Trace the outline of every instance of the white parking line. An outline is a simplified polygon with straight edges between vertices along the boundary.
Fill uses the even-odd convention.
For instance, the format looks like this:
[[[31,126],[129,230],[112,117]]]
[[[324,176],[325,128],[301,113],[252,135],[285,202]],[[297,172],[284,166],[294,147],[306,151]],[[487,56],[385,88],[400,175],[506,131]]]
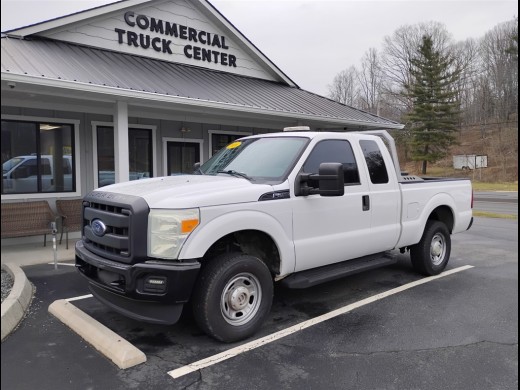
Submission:
[[[75,263],[67,263],[57,262],[56,264],[58,265],[71,266],[75,266]],[[46,264],[53,265],[56,263],[52,262],[50,262]]]
[[[65,301],[70,302],[79,300],[93,297],[93,295],[91,294],[87,294],[89,295],[86,295],[75,297],[64,299]]]
[[[264,337],[236,347],[223,352],[187,365],[168,372],[168,374],[174,378],[178,378],[190,373],[210,366],[236,356],[242,353],[255,349],[284,337],[315,325],[358,308],[398,293],[443,277],[459,272],[473,268],[473,266],[466,265],[442,273],[438,275],[424,278],[364,299],[311,319]]]

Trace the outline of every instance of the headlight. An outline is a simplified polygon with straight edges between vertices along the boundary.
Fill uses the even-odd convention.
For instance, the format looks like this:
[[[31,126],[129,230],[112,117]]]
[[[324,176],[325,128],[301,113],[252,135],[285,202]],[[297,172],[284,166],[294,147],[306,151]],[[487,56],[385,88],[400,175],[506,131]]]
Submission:
[[[176,259],[183,244],[189,235],[199,224],[199,209],[171,210],[151,209],[148,218],[148,256],[152,257],[168,259]]]

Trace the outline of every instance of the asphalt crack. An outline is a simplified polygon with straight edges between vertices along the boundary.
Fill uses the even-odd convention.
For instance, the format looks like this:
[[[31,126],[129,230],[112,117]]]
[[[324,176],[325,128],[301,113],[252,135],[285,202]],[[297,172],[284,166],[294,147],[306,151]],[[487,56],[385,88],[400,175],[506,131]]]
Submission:
[[[464,348],[474,346],[481,344],[491,344],[505,346],[512,346],[510,347],[518,346],[518,343],[506,343],[484,340],[472,343],[456,345],[439,347],[432,348],[414,349],[395,350],[383,351],[377,351],[362,353],[364,352],[341,352],[330,355],[333,356],[368,356],[380,354],[394,354],[414,352],[420,352],[439,351],[452,349],[457,348]]]
[[[183,387],[182,390],[187,390],[193,386],[199,383],[203,383],[204,382],[202,379],[202,370],[197,370],[198,377],[190,383]]]

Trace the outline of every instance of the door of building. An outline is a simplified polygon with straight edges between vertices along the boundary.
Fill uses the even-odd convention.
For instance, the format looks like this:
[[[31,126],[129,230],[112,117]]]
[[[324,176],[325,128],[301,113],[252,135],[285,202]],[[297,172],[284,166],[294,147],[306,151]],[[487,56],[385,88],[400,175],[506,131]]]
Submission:
[[[168,141],[166,146],[167,158],[167,170],[166,172],[167,176],[184,173],[192,174],[194,164],[201,161],[200,154],[200,144],[193,142],[186,142]]]

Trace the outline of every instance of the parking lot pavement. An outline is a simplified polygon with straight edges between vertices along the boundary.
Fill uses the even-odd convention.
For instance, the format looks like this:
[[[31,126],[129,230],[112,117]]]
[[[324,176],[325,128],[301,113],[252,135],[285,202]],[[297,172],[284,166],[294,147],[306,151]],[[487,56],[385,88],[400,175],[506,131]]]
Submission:
[[[453,247],[449,270],[468,264],[475,267],[438,279],[375,302],[219,363],[174,379],[167,372],[229,350],[243,343],[225,344],[214,341],[198,330],[189,314],[185,315],[178,324],[169,327],[139,323],[112,312],[92,298],[73,301],[76,306],[132,343],[147,355],[147,362],[125,370],[120,370],[49,313],[46,309],[53,300],[88,295],[86,283],[73,267],[60,266],[58,270],[47,264],[24,267],[27,276],[36,285],[36,294],[28,314],[19,328],[2,343],[2,389],[162,389],[166,388],[215,389],[488,389],[512,389],[518,386],[518,221],[487,219],[477,219],[470,231],[453,237]],[[402,255],[398,264],[304,290],[289,290],[277,286],[271,316],[257,337],[262,337],[333,310],[420,279],[411,269],[408,256]]]

